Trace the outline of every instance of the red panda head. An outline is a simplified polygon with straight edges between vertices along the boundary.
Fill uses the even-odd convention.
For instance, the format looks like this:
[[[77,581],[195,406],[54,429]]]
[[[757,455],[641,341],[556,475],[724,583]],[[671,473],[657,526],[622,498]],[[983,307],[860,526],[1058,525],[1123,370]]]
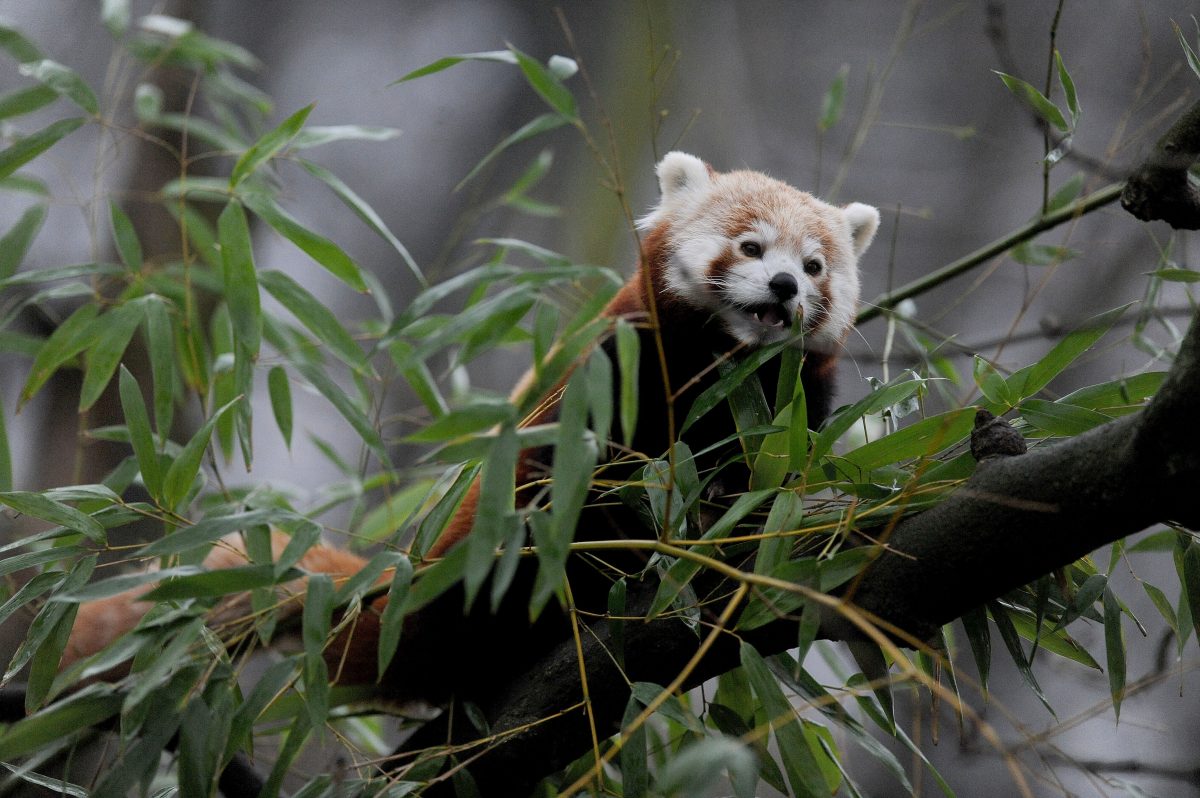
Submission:
[[[755,171],[716,172],[695,156],[671,151],[656,167],[662,194],[660,202],[640,224],[643,230],[659,232],[668,257],[657,290],[712,313],[736,341],[751,346],[764,346],[790,337],[793,318],[803,325],[806,346],[829,349],[841,343],[853,324],[859,296],[858,259],[870,244],[880,223],[877,209],[859,202],[837,207]]]

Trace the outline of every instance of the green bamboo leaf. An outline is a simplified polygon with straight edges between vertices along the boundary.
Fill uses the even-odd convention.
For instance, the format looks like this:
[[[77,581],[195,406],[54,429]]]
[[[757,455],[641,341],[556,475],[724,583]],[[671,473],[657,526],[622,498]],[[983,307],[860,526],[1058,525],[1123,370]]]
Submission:
[[[4,504],[19,513],[55,524],[80,533],[96,544],[104,545],[106,538],[104,527],[92,517],[74,508],[39,493],[20,491],[7,491],[0,494],[0,504]]]
[[[72,102],[91,115],[99,114],[99,104],[94,92],[75,71],[57,62],[47,59],[23,63],[18,67],[21,74],[33,78]]]
[[[970,611],[962,616],[962,620],[979,676],[980,684],[986,698],[991,660],[991,634],[985,609],[980,607]]]
[[[552,71],[524,53],[510,46],[510,50],[516,58],[518,65],[529,84],[550,107],[567,119],[573,121],[577,118],[577,108],[575,98]]]
[[[268,373],[268,388],[273,414],[277,425],[284,439],[285,444],[290,451],[293,426],[293,408],[290,385],[285,369],[281,366],[273,366]]]
[[[100,316],[91,326],[95,339],[89,344],[85,363],[84,378],[80,393],[79,412],[87,411],[98,399],[109,383],[137,328],[144,316],[144,302],[138,300],[121,305]]]
[[[1193,541],[1188,544],[1182,555],[1180,574],[1183,590],[1183,594],[1180,609],[1178,614],[1180,626],[1180,646],[1186,639],[1186,633],[1183,628],[1185,609],[1191,623],[1197,634],[1197,641],[1200,642],[1200,545]]]
[[[541,537],[549,536],[552,542],[544,540],[537,541],[539,570],[530,605],[531,617],[537,617],[551,596],[561,590],[570,543],[574,540],[577,523],[591,484],[592,473],[599,455],[595,437],[586,430],[589,400],[589,387],[586,367],[573,374],[560,401],[558,437],[553,454],[553,481],[551,485],[551,523]]]
[[[649,774],[646,727],[643,723],[636,730],[623,734],[623,746],[620,753],[622,784],[622,793],[625,798],[645,798],[649,787]],[[630,728],[633,722],[641,712],[641,705],[636,696],[630,695],[621,725],[622,730]]]
[[[49,87],[42,85],[37,85],[15,91],[0,97],[0,120],[27,114],[42,108],[58,99],[59,94]]]
[[[395,249],[422,288],[428,287],[428,282],[420,268],[404,245],[391,231],[383,220],[373,208],[338,177],[324,168],[305,160],[299,162],[309,173],[329,186],[331,190],[375,232]]]
[[[455,55],[441,58],[425,66],[406,74],[388,85],[394,85],[442,71],[465,61],[484,61],[516,64],[517,60],[514,52],[506,51],[492,51]]]
[[[331,403],[338,412],[351,426],[363,441],[376,455],[382,463],[390,463],[390,459],[380,434],[358,403],[354,400],[333,381],[322,366],[305,361],[297,361],[292,364],[309,383]]]
[[[1103,594],[1104,620],[1106,655],[1109,683],[1115,718],[1119,720],[1120,708],[1125,691],[1126,681],[1126,648],[1124,635],[1121,623],[1121,606],[1110,588],[1106,587]]]
[[[7,279],[14,274],[26,255],[33,239],[40,229],[46,215],[47,206],[38,204],[26,210],[14,226],[0,240],[0,280]]]
[[[99,311],[98,305],[91,303],[81,306],[69,317],[45,340],[32,365],[25,385],[20,394],[18,409],[36,393],[61,365],[87,347],[92,341],[93,327]]]
[[[878,388],[859,401],[835,413],[825,422],[813,441],[812,459],[815,463],[828,452],[836,441],[865,415],[878,412],[910,397],[925,385],[925,380],[910,371],[897,377],[891,382]]]
[[[7,51],[19,64],[40,60],[42,56],[41,52],[36,45],[17,30],[4,22],[0,22],[0,47]]]
[[[843,455],[843,459],[864,471],[869,471],[886,465],[920,457],[931,456],[963,440],[969,435],[974,423],[975,408],[962,408],[923,419],[902,429],[867,443]]]
[[[833,80],[823,96],[821,114],[818,123],[818,130],[822,133],[826,132],[838,122],[842,115],[846,82],[849,70],[849,64],[843,64],[839,69]]]
[[[235,398],[216,411],[202,426],[188,442],[175,460],[171,464],[164,478],[163,491],[165,506],[171,509],[177,508],[188,492],[199,470],[200,464],[211,437],[212,432],[218,420],[241,399]]]
[[[1053,717],[1058,717],[1048,702],[1033,673],[1028,660],[1021,645],[1020,640],[1012,621],[1009,611],[998,602],[992,601],[987,604],[993,620],[1018,670],[1026,683]]]
[[[692,406],[679,431],[681,435],[695,422],[716,407],[731,394],[734,389],[741,385],[765,363],[779,352],[783,345],[775,345],[756,350],[727,370],[723,370],[718,381],[704,391],[693,401]]]
[[[474,399],[470,404],[451,410],[420,430],[408,436],[405,440],[416,443],[433,443],[451,440],[490,429],[507,421],[516,421],[516,410],[507,399],[496,397],[481,396]]]
[[[982,395],[991,403],[1010,407],[1018,401],[1009,392],[1008,384],[991,363],[979,355],[975,355],[973,359],[973,374],[974,380]]]
[[[1141,583],[1145,591],[1160,614],[1177,636],[1179,635],[1179,619],[1170,601],[1162,590],[1155,586],[1143,581]],[[2,622],[3,615],[0,613],[0,622]]]
[[[994,71],[1010,91],[1042,118],[1064,134],[1070,132],[1070,127],[1067,123],[1060,109],[1049,100],[1037,89],[1028,82],[1002,72]]]
[[[13,486],[13,475],[11,453],[7,431],[7,423],[5,419],[5,411],[0,401],[0,491],[11,491]]]
[[[513,424],[509,423],[502,427],[482,466],[476,516],[470,534],[462,547],[468,552],[464,580],[467,606],[472,604],[475,596],[493,567],[497,548],[512,537],[511,528],[520,523],[515,511],[514,487],[516,466],[520,448]]]
[[[370,365],[365,353],[332,311],[288,275],[278,271],[263,271],[258,276],[259,283],[342,361],[358,371],[370,371]]]
[[[387,596],[387,602],[380,619],[379,643],[377,649],[377,667],[378,679],[382,680],[397,650],[403,628],[403,623],[406,606],[406,601],[413,577],[413,567],[407,557],[400,557],[394,562],[395,569]]]
[[[1196,271],[1184,268],[1164,268],[1148,273],[1148,275],[1154,277],[1164,280],[1173,282],[1190,283],[1200,282],[1200,271]]]
[[[134,376],[122,364],[120,368],[119,387],[120,399],[134,452],[144,484],[152,497],[157,501],[162,501],[162,474],[157,451],[150,428],[148,416],[140,389]]]
[[[247,220],[241,203],[232,199],[222,212],[218,220],[218,234],[221,250],[225,296],[229,309],[235,340],[252,357],[257,356],[260,346],[262,324],[259,292],[253,255],[253,247]]]
[[[300,517],[293,517],[278,524],[289,533],[289,540],[274,563],[275,574],[277,579],[299,562],[310,549],[319,542],[323,530],[320,525],[306,518]]]
[[[830,794],[822,777],[820,763],[797,721],[795,711],[762,658],[748,643],[741,643],[741,662],[751,685],[765,712],[767,721],[774,733],[791,789],[791,794],[800,798],[814,798]]]
[[[647,616],[654,617],[663,612],[675,599],[699,571],[702,566],[694,561],[680,559],[675,562],[662,577],[659,588]],[[729,536],[741,521],[776,492],[773,490],[760,490],[741,495],[727,511],[709,527],[700,540],[715,541]]]
[[[144,331],[147,340],[152,376],[155,426],[164,441],[169,435],[173,419],[175,380],[174,337],[168,310],[168,301],[155,293],[145,296],[143,308],[145,312]]]
[[[1144,373],[1129,377],[1079,389],[1058,400],[1062,404],[1068,404],[1098,410],[1110,415],[1116,415],[1116,410],[1140,405],[1155,394],[1167,375],[1166,371]]]
[[[1057,627],[1044,619],[1041,624],[1035,626],[1035,618],[1019,613],[1014,613],[1009,616],[1015,629],[1022,638],[1036,643],[1039,648],[1098,671],[1103,670],[1087,650],[1066,632],[1061,626]]]
[[[595,434],[592,445],[607,446],[613,429],[612,419],[613,413],[613,364],[607,355],[599,347],[591,353],[584,367],[584,372],[587,383],[588,407],[591,420],[591,427]]]
[[[666,762],[656,780],[656,792],[663,795],[700,795],[724,778],[728,778],[736,798],[754,798],[758,777],[758,765],[754,754],[748,745],[739,740],[721,736],[712,736],[699,739],[676,752]]]
[[[181,528],[139,549],[135,555],[140,558],[169,556],[184,553],[212,543],[227,534],[263,525],[280,525],[296,517],[292,512],[277,507],[208,517],[192,525]]]
[[[0,761],[14,761],[27,754],[40,750],[63,738],[64,730],[89,728],[101,723],[119,712],[122,704],[122,696],[112,684],[92,684],[30,717],[24,718],[6,727],[0,737]]]
[[[302,636],[304,648],[304,669],[305,699],[310,721],[314,727],[321,727],[327,718],[329,707],[329,676],[323,653],[329,635],[332,616],[334,591],[332,580],[328,574],[315,574],[309,577],[302,619]]]
[[[478,475],[479,465],[469,465],[461,468],[451,467],[441,476],[430,494],[440,497],[428,511],[420,523],[412,547],[413,554],[423,557],[442,533]]]
[[[636,330],[626,319],[618,319],[615,326],[616,347],[620,378],[620,418],[623,440],[627,446],[631,446],[636,428],[638,412],[640,345],[640,341]]]
[[[306,228],[282,209],[271,199],[257,195],[244,196],[245,205],[260,218],[336,277],[357,291],[365,293],[368,289],[357,264],[339,247],[331,241]]]
[[[77,605],[64,602],[47,602],[40,609],[30,625],[25,637],[9,662],[0,684],[7,683],[48,645],[57,649],[60,655],[65,639],[63,626],[69,627],[73,621]],[[86,583],[94,569],[98,557],[93,554],[77,560],[66,575],[59,590],[65,593],[74,590]],[[50,685],[43,675],[39,673],[39,684],[33,692],[27,692],[25,698],[26,710],[30,712],[40,703]]]
[[[232,170],[229,182],[230,189],[235,188],[253,172],[286,147],[299,132],[314,106],[309,105],[292,114],[275,128],[264,135],[242,154]]]
[[[1113,325],[1128,308],[1128,304],[1097,315],[1087,320],[1076,330],[1066,336],[1058,343],[1038,362],[1014,372],[1006,381],[1009,397],[1014,397],[1018,400],[1034,395],[1080,356],[1094,345]]]
[[[1176,33],[1188,64],[1197,77],[1200,78],[1200,57],[1188,41],[1180,26],[1172,20],[1171,24]]]
[[[1111,417],[1096,411],[1073,405],[1034,399],[1026,399],[1021,403],[1019,410],[1021,417],[1033,427],[1044,432],[1063,437],[1071,437],[1111,421]]]
[[[516,144],[558,128],[569,123],[569,119],[558,113],[547,113],[539,116],[524,125],[495,146],[484,158],[480,160],[462,180],[455,186],[454,191],[459,191],[500,154]]]
[[[297,570],[288,571],[277,578],[273,564],[240,566],[208,571],[172,578],[145,594],[145,601],[182,600],[196,598],[214,598],[262,587],[267,587],[302,577],[304,573]]]
[[[84,276],[89,277],[98,277],[123,274],[124,268],[114,264],[98,263],[86,263],[43,269],[37,269],[12,275],[0,282],[0,287],[6,287],[28,285],[35,285]]]
[[[110,220],[116,246],[122,261],[131,271],[140,272],[143,266],[143,254],[139,239],[130,219],[114,201],[110,201]]]
[[[1079,104],[1074,83],[1062,59],[1060,52],[1056,48],[1054,54],[1060,83],[1063,89],[1069,112],[1071,116],[1071,127],[1073,128],[1077,125],[1081,112],[1081,108]]]

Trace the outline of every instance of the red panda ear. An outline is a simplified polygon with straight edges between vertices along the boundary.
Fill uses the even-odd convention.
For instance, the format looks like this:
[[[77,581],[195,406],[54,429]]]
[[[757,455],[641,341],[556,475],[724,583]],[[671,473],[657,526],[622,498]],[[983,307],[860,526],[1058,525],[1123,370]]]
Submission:
[[[660,208],[666,208],[676,204],[685,197],[708,188],[711,182],[712,169],[697,157],[678,151],[674,151],[667,154],[659,163],[656,168],[662,196]]]
[[[878,210],[871,206],[855,202],[844,206],[843,211],[850,226],[851,235],[855,256],[861,256],[871,243],[879,226],[880,218]]]

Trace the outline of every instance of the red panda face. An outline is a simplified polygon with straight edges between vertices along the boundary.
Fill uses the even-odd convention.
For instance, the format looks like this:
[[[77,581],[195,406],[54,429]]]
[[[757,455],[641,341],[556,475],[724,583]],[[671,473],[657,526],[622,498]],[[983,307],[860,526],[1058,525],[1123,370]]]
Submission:
[[[672,151],[656,167],[663,195],[660,203],[641,224],[644,229],[664,229],[663,241],[669,252],[660,289],[714,314],[737,342],[758,347],[790,338],[793,325],[801,325],[807,347],[828,349],[841,344],[853,323],[859,295],[858,259],[870,243],[880,222],[877,209],[856,202],[839,208],[755,171],[716,173],[694,156]]]

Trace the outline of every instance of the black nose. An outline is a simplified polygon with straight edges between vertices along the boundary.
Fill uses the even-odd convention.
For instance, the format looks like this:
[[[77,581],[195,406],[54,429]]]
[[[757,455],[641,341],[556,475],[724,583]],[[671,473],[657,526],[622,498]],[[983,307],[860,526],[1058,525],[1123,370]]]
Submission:
[[[798,292],[798,284],[795,278],[789,273],[781,272],[773,276],[768,283],[768,288],[780,302],[785,302],[795,296]]]

